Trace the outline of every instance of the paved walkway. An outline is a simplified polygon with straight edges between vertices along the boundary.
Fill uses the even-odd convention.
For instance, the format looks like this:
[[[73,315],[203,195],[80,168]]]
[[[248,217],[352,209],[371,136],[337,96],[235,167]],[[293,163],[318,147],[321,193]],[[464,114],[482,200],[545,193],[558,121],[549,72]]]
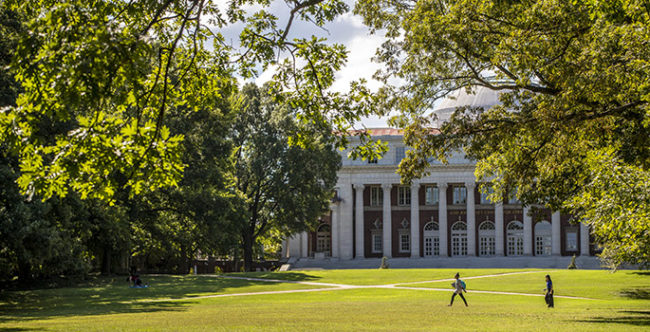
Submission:
[[[262,295],[311,292],[330,291],[373,288],[380,289],[397,289],[423,291],[435,291],[450,292],[455,290],[451,288],[432,288],[399,286],[404,285],[451,281],[456,279],[439,279],[423,281],[380,285],[356,285],[302,281],[271,279],[218,275],[202,275],[208,277],[212,277],[274,283],[286,283],[319,286],[323,286],[327,288],[273,291],[253,292],[226,294],[220,294],[170,299],[166,299],[146,300],[141,302],[163,302],[187,300],[210,298]],[[543,294],[536,294],[511,292],[472,290],[471,293],[495,294],[502,295],[525,296],[543,297]],[[466,280],[468,279],[491,278],[512,275],[545,272],[543,271],[525,271],[521,272],[517,272],[476,276],[462,278]],[[557,298],[587,300],[596,300],[592,298],[569,296],[553,295]]]

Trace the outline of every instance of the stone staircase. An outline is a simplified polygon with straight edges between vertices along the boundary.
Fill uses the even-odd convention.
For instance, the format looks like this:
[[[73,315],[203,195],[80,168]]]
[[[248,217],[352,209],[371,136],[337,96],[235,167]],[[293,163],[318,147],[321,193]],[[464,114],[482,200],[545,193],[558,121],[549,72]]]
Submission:
[[[555,256],[545,257],[524,256],[520,257],[475,257],[419,258],[392,258],[388,259],[389,268],[549,268],[566,269],[571,260],[571,256]],[[311,258],[301,258],[288,262],[287,266],[283,266],[284,270],[306,270],[329,269],[377,269],[381,264],[381,258],[367,258],[361,259],[343,260],[336,258],[323,258],[319,259]],[[576,261],[577,269],[607,269],[601,266],[601,262],[598,257],[590,256],[577,256]]]

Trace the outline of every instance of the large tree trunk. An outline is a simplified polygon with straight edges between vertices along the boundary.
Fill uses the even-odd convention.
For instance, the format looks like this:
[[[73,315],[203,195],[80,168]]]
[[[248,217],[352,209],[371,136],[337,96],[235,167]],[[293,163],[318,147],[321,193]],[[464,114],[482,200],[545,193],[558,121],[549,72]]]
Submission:
[[[31,264],[28,262],[24,260],[19,260],[18,265],[18,280],[21,282],[27,282],[32,281],[33,277],[31,273]]]
[[[176,272],[180,274],[185,274],[189,273],[190,269],[189,265],[189,261],[187,253],[187,249],[185,245],[181,245],[181,254],[180,252],[181,257],[181,261],[179,267],[179,271]]]
[[[102,265],[101,272],[103,275],[107,275],[111,273],[111,265],[112,249],[108,246],[104,246],[104,251],[102,259]]]
[[[249,230],[245,230],[242,235],[243,239],[244,262],[244,269],[247,273],[252,271],[253,255],[253,242],[254,244],[253,232]]]

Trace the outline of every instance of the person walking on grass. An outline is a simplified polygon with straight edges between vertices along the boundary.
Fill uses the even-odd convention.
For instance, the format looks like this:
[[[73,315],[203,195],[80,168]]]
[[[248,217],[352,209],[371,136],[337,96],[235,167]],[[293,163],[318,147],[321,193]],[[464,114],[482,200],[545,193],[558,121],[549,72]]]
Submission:
[[[550,308],[554,308],[554,304],[553,295],[554,291],[553,290],[553,286],[550,275],[546,275],[545,278],[546,282],[546,286],[545,291],[546,291],[545,298],[546,303],[549,309]]]
[[[465,304],[465,306],[468,306],[467,302],[463,295],[463,291],[464,292],[466,293],[465,284],[462,280],[459,279],[459,273],[456,273],[455,277],[456,281],[451,286],[455,288],[455,290],[451,298],[451,303],[447,306],[452,306],[453,304],[454,299],[456,295],[459,295]]]

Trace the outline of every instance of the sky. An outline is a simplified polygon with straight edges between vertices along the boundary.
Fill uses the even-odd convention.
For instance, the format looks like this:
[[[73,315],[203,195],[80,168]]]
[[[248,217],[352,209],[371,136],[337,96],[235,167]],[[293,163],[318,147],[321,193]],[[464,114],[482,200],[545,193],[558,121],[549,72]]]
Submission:
[[[349,53],[347,66],[338,72],[335,82],[331,89],[340,92],[346,92],[350,82],[364,77],[367,81],[367,85],[370,89],[375,90],[380,87],[381,83],[372,79],[372,75],[379,69],[380,65],[371,61],[376,49],[385,41],[382,33],[370,34],[368,29],[363,23],[361,17],[352,14],[353,0],[345,0],[350,8],[349,12],[337,17],[334,21],[328,23],[322,28],[312,23],[294,19],[290,33],[288,38],[304,37],[313,35],[326,38],[331,43],[337,43],[345,45]],[[279,18],[277,26],[284,26],[288,20],[290,9],[283,0],[275,0],[266,10]],[[235,46],[239,45],[238,36],[244,25],[236,24],[220,30],[227,42]],[[371,117],[362,119],[356,126],[364,125],[369,128],[387,127],[386,118]],[[269,80],[273,74],[273,68],[269,68],[256,78],[255,82],[260,85]],[[260,6],[251,6],[246,8],[249,13],[259,10]]]

